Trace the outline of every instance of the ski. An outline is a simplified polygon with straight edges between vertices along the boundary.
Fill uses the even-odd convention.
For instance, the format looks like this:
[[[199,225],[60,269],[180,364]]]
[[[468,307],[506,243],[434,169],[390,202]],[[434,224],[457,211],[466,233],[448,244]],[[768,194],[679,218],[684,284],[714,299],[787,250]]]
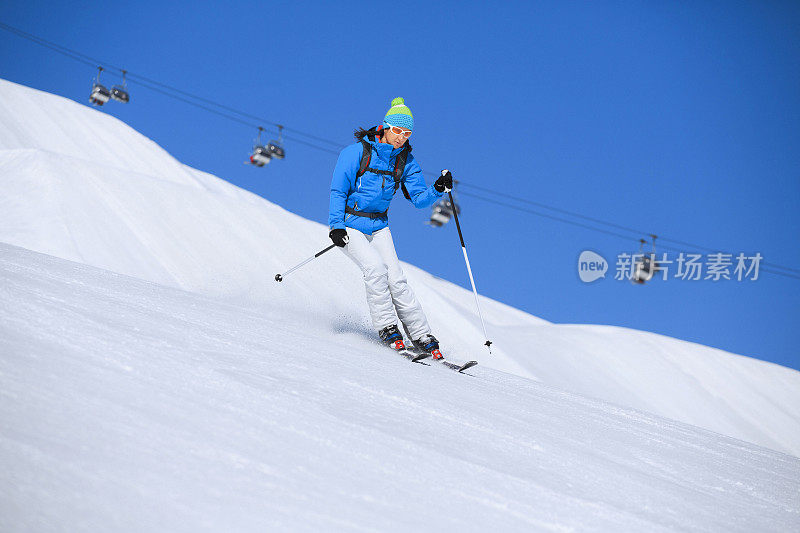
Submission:
[[[389,348],[393,351],[415,363],[426,364],[423,360],[431,356],[431,354],[424,352],[416,352],[406,348],[398,350],[391,348]]]
[[[462,373],[466,370],[475,366],[479,363],[473,360],[467,362],[461,365],[442,359],[438,360],[435,360],[447,367],[460,373]]]
[[[430,366],[430,364],[422,360],[430,358],[434,355],[430,352],[424,351],[415,346],[405,346],[399,349],[392,346],[388,346],[389,349],[408,359],[412,362]],[[472,360],[462,364],[458,364],[448,361],[442,357],[438,359],[432,358],[431,361],[434,361],[452,370],[462,373],[466,370],[477,365],[477,361]],[[398,341],[395,345],[399,344],[402,346],[402,341]],[[434,352],[440,353],[438,347]]]
[[[473,360],[467,362],[460,365],[449,361],[443,358],[439,359],[430,359],[452,370],[462,373],[466,370],[475,366],[479,363]],[[409,347],[397,352],[415,362],[421,362],[421,359],[431,357],[430,352],[419,351],[418,349]]]

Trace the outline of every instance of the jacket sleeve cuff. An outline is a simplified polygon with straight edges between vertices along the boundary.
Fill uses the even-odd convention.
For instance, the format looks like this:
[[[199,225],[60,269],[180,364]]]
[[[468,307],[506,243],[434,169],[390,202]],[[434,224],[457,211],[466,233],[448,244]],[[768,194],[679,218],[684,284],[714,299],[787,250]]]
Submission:
[[[346,229],[346,227],[344,223],[342,222],[338,223],[335,223],[330,226],[330,228],[331,230],[336,229]]]

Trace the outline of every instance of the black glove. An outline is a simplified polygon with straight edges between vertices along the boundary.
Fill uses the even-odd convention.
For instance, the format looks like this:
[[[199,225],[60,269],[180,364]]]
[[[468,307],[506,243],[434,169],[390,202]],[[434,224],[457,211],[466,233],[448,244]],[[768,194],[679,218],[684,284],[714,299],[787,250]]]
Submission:
[[[329,234],[329,236],[335,245],[339,247],[343,247],[349,242],[349,238],[345,229],[332,229]]]
[[[452,175],[449,170],[442,170],[441,175],[434,184],[434,188],[441,193],[449,192],[453,186],[453,180]]]

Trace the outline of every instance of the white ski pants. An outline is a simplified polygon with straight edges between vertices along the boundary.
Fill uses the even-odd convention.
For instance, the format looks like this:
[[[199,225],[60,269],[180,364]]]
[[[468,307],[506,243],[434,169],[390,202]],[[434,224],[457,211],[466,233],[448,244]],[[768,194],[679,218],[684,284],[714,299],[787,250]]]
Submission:
[[[367,235],[355,229],[347,227],[349,242],[342,250],[362,271],[366,289],[366,296],[373,325],[378,331],[397,322],[395,311],[414,341],[425,335],[431,333],[427,319],[412,289],[408,283],[397,256],[391,233],[388,227],[379,230],[371,235]]]

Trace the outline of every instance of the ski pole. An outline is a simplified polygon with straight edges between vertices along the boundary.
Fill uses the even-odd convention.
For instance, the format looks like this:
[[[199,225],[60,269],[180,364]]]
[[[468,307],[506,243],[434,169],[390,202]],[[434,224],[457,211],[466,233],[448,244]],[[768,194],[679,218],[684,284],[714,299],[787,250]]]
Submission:
[[[490,355],[492,354],[491,347],[492,342],[488,339],[488,335],[486,331],[485,323],[482,315],[479,303],[478,295],[475,284],[469,261],[465,244],[459,222],[456,205],[451,191],[448,191],[450,202],[453,209],[453,214],[460,240],[464,257],[470,280],[476,303],[477,308],[483,329],[484,336],[487,340],[484,344],[488,348]]]
[[[322,255],[336,246],[335,244],[331,244],[326,248],[291,268],[284,273],[275,275],[275,281],[280,282],[284,279],[282,278],[287,275],[300,268],[314,259]]]

